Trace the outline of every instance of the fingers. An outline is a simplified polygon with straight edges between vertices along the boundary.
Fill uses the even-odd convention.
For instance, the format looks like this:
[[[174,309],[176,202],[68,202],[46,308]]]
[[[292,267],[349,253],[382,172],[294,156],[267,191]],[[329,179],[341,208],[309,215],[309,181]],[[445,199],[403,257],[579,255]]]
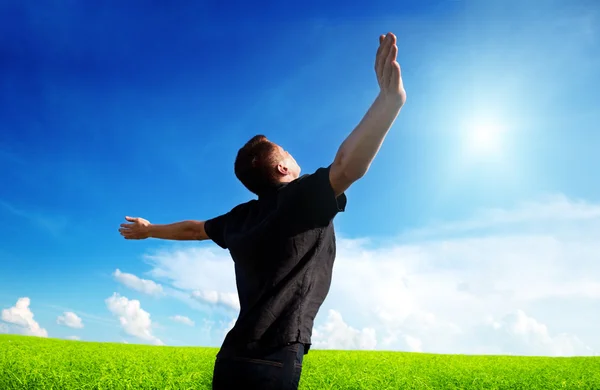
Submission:
[[[132,234],[136,231],[135,226],[133,223],[129,224],[124,223],[120,225],[119,232],[123,235],[127,235]]]
[[[376,75],[378,80],[380,79],[381,71],[380,62],[381,64],[381,52],[383,48],[384,37],[382,34],[379,38],[379,40],[380,44],[379,44],[376,55],[375,68]]]
[[[390,85],[395,88],[403,88],[402,84],[401,86],[402,81],[401,76],[401,69],[399,64],[396,60],[392,63],[391,76]]]
[[[376,71],[378,80],[382,81],[384,74],[384,69],[386,61],[389,55],[390,49],[394,46],[396,42],[396,38],[394,34],[388,33],[383,39],[380,35],[380,46],[378,50],[376,61]]]
[[[396,60],[398,49],[394,42],[389,51],[388,55],[385,61],[383,72],[382,84],[386,87],[391,85],[393,69]]]
[[[375,69],[378,80],[381,80],[383,73],[384,62],[387,55],[386,51],[388,46],[389,40],[388,36],[380,35],[380,45],[377,52]]]
[[[384,36],[383,34],[379,36],[379,44],[376,55],[376,62],[375,69],[377,72],[379,61],[380,63],[381,52],[383,49],[384,42],[385,38],[385,34]]]
[[[124,223],[120,224],[119,233],[126,239],[134,239],[136,240],[145,238],[144,234],[139,230],[140,218],[138,217],[134,217],[126,216],[125,219],[132,223]]]
[[[142,235],[140,233],[133,230],[121,228],[122,229],[119,229],[120,234],[126,239],[141,239],[142,237]]]
[[[131,217],[127,216],[124,218],[132,223],[122,223],[119,228],[119,232],[125,239],[132,240],[139,240],[147,238],[148,236],[147,232],[140,225],[146,220],[136,217]]]

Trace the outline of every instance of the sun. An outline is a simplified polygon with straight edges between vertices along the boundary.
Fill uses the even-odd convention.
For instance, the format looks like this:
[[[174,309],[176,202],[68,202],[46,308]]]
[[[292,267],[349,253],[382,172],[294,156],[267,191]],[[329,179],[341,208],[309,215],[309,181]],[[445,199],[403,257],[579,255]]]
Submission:
[[[477,121],[470,124],[466,130],[466,141],[468,149],[473,153],[480,154],[490,154],[499,152],[501,149],[503,139],[503,127],[498,123],[494,121]]]

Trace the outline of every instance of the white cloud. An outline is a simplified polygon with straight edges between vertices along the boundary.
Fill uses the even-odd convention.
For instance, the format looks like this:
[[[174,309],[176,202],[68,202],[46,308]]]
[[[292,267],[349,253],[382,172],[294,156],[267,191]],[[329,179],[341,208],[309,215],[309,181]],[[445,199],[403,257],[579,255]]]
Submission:
[[[411,352],[422,352],[422,343],[420,339],[413,337],[409,335],[404,335],[404,340],[410,349]]]
[[[67,339],[72,340],[78,341],[82,339],[78,336],[72,335],[74,336],[68,336]]]
[[[195,324],[189,317],[178,315],[174,315],[176,316],[169,317],[172,321],[177,322],[190,326],[194,326]]]
[[[181,300],[193,308],[199,310],[206,310],[206,305],[222,308],[239,312],[240,306],[237,294],[232,260],[225,251],[206,246],[181,249],[176,243],[172,248],[160,250],[152,254],[144,255],[145,260],[153,267],[149,273],[154,278],[164,280],[173,287],[165,286],[164,291],[165,295]]]
[[[189,248],[178,248],[176,244],[173,248],[160,250],[153,254],[145,256],[146,261],[154,267],[149,274],[162,280],[168,280],[175,288],[186,291],[236,291],[233,262],[226,251],[209,246],[204,246]]]
[[[57,324],[64,325],[71,328],[83,328],[84,326],[81,318],[76,315],[75,313],[71,312],[64,312],[63,315],[57,317]]]
[[[163,345],[163,342],[152,334],[152,322],[150,318],[150,314],[142,309],[139,300],[128,300],[130,299],[115,293],[105,300],[107,307],[112,314],[118,316],[121,326],[126,334],[136,337],[144,341],[147,341],[157,345]]]
[[[115,320],[111,318],[107,318],[88,313],[77,310],[78,315],[84,319],[88,322],[93,322],[105,326],[118,326],[118,324]],[[42,305],[51,309],[64,312],[66,311],[75,312],[72,308],[55,305]]]
[[[191,297],[199,301],[215,305],[221,305],[237,310],[241,309],[240,308],[239,300],[237,294],[233,293],[224,293],[215,291],[203,290],[205,291],[197,290],[192,292]]]
[[[334,349],[371,350],[376,348],[377,344],[376,331],[372,328],[366,328],[359,330],[353,328],[344,322],[341,314],[334,310],[329,310],[326,323],[313,329],[313,341],[314,348],[325,349]]]
[[[235,324],[237,319],[235,318],[234,318],[230,320],[224,328],[223,331],[223,336],[222,334],[223,339],[224,339],[229,331],[233,328]]]
[[[128,273],[123,273],[117,268],[113,274],[115,279],[124,285],[134,290],[150,295],[155,296],[159,296],[163,294],[163,287],[159,284],[155,283],[154,281],[140,278],[135,275]]]
[[[205,318],[203,318],[203,322],[202,329],[204,332],[210,333],[212,331],[214,324],[215,326],[215,321]]]
[[[454,235],[458,233],[480,232],[485,229],[490,229],[494,232],[511,232],[516,226],[522,230],[549,231],[563,230],[572,226],[573,222],[578,224],[587,223],[597,224],[600,219],[600,204],[594,204],[581,200],[572,200],[563,195],[547,195],[536,202],[523,202],[510,209],[493,208],[478,210],[474,216],[465,220],[434,224],[425,228],[417,229],[410,232],[411,237],[442,237],[446,235]]]
[[[240,306],[236,290],[235,278],[232,260],[225,251],[206,246],[191,248],[180,249],[175,246],[174,248],[161,250],[151,255],[146,255],[145,259],[153,267],[150,273],[153,277],[168,281],[174,288],[165,289],[167,294],[187,302],[193,306],[194,301],[211,305],[218,305],[238,311]]]
[[[512,209],[483,210],[466,220],[438,224],[409,232],[392,240],[354,239],[338,238],[338,253],[330,292],[315,321],[317,341],[328,344],[327,330],[336,324],[360,333],[359,329],[373,329],[377,348],[385,349],[448,353],[542,353],[546,355],[592,354],[600,350],[600,341],[594,324],[600,323],[600,311],[596,310],[600,294],[600,282],[592,276],[600,274],[600,240],[600,204],[571,200],[563,196],[551,196],[536,202],[523,203]],[[195,295],[205,302],[225,304],[218,291],[236,291],[233,264],[228,254],[212,245],[185,249],[162,250],[145,258],[153,267],[151,275],[169,280],[178,289],[202,292]],[[522,341],[524,337],[503,322],[519,311],[537,324],[544,324],[551,341],[542,344]],[[490,318],[504,326],[490,333]],[[337,345],[356,345],[342,337]],[[328,310],[335,310],[333,317]]]
[[[485,325],[478,328],[479,338],[483,346],[486,341],[494,340],[493,344],[486,347],[498,354],[529,355],[556,356],[585,355],[593,354],[593,350],[575,336],[563,333],[564,334],[551,335],[548,327],[531,317],[521,310],[505,315],[499,322],[490,317]]]
[[[338,240],[338,255],[331,290],[324,307],[340,310],[349,324],[374,327],[382,337],[381,347],[414,351],[416,344],[408,341],[406,335],[418,339],[424,352],[461,353],[497,353],[516,354],[541,353],[545,355],[591,354],[600,349],[600,340],[592,324],[600,322],[600,312],[593,309],[600,298],[600,282],[589,276],[600,274],[597,255],[600,251],[600,206],[582,202],[571,202],[560,196],[547,198],[544,202],[524,204],[512,210],[497,210],[482,212],[475,218],[462,222],[442,224],[405,235],[395,242],[377,243],[366,240]],[[534,343],[524,343],[521,335],[514,332],[505,332],[514,342],[502,341],[495,332],[478,332],[475,338],[472,333],[485,326],[488,317],[499,318],[516,313],[521,309],[537,324],[546,324],[548,333],[560,333],[542,347]],[[356,286],[370,286],[362,290]]]
[[[38,324],[34,319],[34,313],[29,309],[30,301],[29,297],[22,297],[17,300],[16,305],[8,309],[3,309],[1,318],[4,321],[14,326],[8,328],[13,329],[18,333],[34,336],[43,337],[48,337],[47,331]]]

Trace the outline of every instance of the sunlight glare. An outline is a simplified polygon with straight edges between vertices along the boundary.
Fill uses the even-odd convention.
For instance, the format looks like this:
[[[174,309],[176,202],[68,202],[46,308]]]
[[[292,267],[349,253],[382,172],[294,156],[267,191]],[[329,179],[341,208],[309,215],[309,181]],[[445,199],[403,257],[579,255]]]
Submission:
[[[479,154],[482,153],[486,154],[499,152],[502,142],[502,137],[503,129],[499,124],[489,121],[478,121],[469,126],[466,133],[468,147],[471,152]]]

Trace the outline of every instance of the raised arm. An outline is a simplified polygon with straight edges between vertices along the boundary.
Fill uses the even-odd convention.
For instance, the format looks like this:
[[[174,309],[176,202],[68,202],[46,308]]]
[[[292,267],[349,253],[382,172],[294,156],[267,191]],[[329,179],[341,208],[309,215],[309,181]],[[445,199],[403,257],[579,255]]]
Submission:
[[[396,45],[396,37],[391,32],[385,36],[381,35],[379,39],[380,43],[376,56],[375,69],[380,89],[380,93],[362,120],[341,145],[331,166],[329,176],[332,188],[337,196],[343,193],[356,181],[365,175],[378,152],[388,132],[405,102],[406,96],[401,77],[400,66],[396,60],[398,49]]]
[[[119,233],[126,239],[139,239],[154,238],[172,240],[205,240],[209,238],[205,232],[205,221],[198,221],[190,220],[169,224],[152,224],[148,221],[142,218],[124,217],[131,223],[124,223],[120,225]]]

